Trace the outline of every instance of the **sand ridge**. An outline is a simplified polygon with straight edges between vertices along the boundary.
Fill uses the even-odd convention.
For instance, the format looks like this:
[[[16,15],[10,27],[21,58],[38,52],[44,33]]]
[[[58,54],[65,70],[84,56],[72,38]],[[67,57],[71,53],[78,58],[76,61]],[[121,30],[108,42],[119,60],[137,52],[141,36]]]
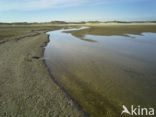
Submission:
[[[83,112],[77,109],[72,100],[68,99],[65,94],[51,79],[47,69],[44,64],[42,59],[43,49],[48,40],[48,36],[42,31],[37,32],[39,33],[33,35],[17,39],[10,40],[0,45],[0,87],[0,117],[6,117],[8,116],[13,117],[56,117],[54,116],[64,117],[68,116],[75,117],[79,117],[84,116]],[[38,59],[35,57],[42,57]]]

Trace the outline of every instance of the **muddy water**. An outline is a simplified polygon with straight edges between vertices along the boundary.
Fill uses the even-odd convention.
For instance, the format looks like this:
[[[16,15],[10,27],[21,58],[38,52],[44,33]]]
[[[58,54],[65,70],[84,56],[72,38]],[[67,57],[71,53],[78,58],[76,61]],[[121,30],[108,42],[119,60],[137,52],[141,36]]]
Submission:
[[[85,35],[83,41],[67,33],[63,33],[63,31],[67,31],[68,29],[59,30],[50,32],[47,33],[50,34],[50,41],[47,46],[45,50],[44,56],[47,64],[50,70],[54,76],[70,94],[75,100],[79,102],[82,106],[91,116],[96,117],[101,117],[106,116],[111,117],[120,116],[122,105],[126,105],[128,108],[132,105],[139,105],[142,107],[156,107],[156,67],[156,33],[143,33],[140,35],[127,34],[127,36],[103,36]],[[85,41],[89,39],[94,41]],[[71,30],[77,30],[75,29],[70,29]]]

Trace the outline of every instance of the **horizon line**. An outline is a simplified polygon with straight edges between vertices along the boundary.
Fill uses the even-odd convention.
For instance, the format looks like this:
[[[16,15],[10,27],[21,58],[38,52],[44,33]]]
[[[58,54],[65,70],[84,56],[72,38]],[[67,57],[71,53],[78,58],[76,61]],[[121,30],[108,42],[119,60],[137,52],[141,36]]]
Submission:
[[[96,23],[102,23],[117,22],[121,23],[120,22],[122,23],[123,22],[127,23],[138,22],[156,22],[156,20],[133,20],[129,21],[123,20],[108,20],[106,21],[94,20],[82,21],[84,20],[80,21],[69,21],[59,20],[56,20],[52,21],[40,21],[42,22],[36,21],[31,22],[27,21],[23,21],[17,22],[19,21],[15,22],[1,22],[0,20],[0,24],[5,23],[11,24],[12,23],[57,23],[55,22],[62,23],[60,22],[64,23],[62,22],[67,23],[89,23],[87,22]]]

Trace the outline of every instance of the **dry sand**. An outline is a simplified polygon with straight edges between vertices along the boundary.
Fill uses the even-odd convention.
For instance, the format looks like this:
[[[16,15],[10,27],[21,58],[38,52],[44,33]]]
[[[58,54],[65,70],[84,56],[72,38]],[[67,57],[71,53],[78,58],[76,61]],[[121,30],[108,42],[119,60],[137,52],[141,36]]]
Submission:
[[[77,117],[84,116],[84,113],[76,107],[72,100],[68,98],[64,92],[55,84],[51,78],[47,69],[44,64],[42,59],[37,59],[33,56],[42,57],[43,53],[43,48],[48,40],[47,35],[42,31],[36,33],[34,32],[26,35],[19,38],[12,39],[0,44],[0,117]]]

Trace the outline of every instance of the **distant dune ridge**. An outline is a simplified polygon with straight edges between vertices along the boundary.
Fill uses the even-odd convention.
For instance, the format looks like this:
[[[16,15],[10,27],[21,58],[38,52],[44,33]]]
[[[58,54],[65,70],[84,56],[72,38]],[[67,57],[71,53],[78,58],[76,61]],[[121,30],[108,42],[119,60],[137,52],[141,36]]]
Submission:
[[[130,23],[156,23],[156,21],[118,21],[114,20],[116,21],[102,21],[104,22],[100,21],[87,21],[73,22],[59,21],[44,22],[11,22],[13,23],[0,22],[0,25],[26,25],[41,24],[104,24],[108,23],[106,24],[113,23],[127,23],[125,24]]]

